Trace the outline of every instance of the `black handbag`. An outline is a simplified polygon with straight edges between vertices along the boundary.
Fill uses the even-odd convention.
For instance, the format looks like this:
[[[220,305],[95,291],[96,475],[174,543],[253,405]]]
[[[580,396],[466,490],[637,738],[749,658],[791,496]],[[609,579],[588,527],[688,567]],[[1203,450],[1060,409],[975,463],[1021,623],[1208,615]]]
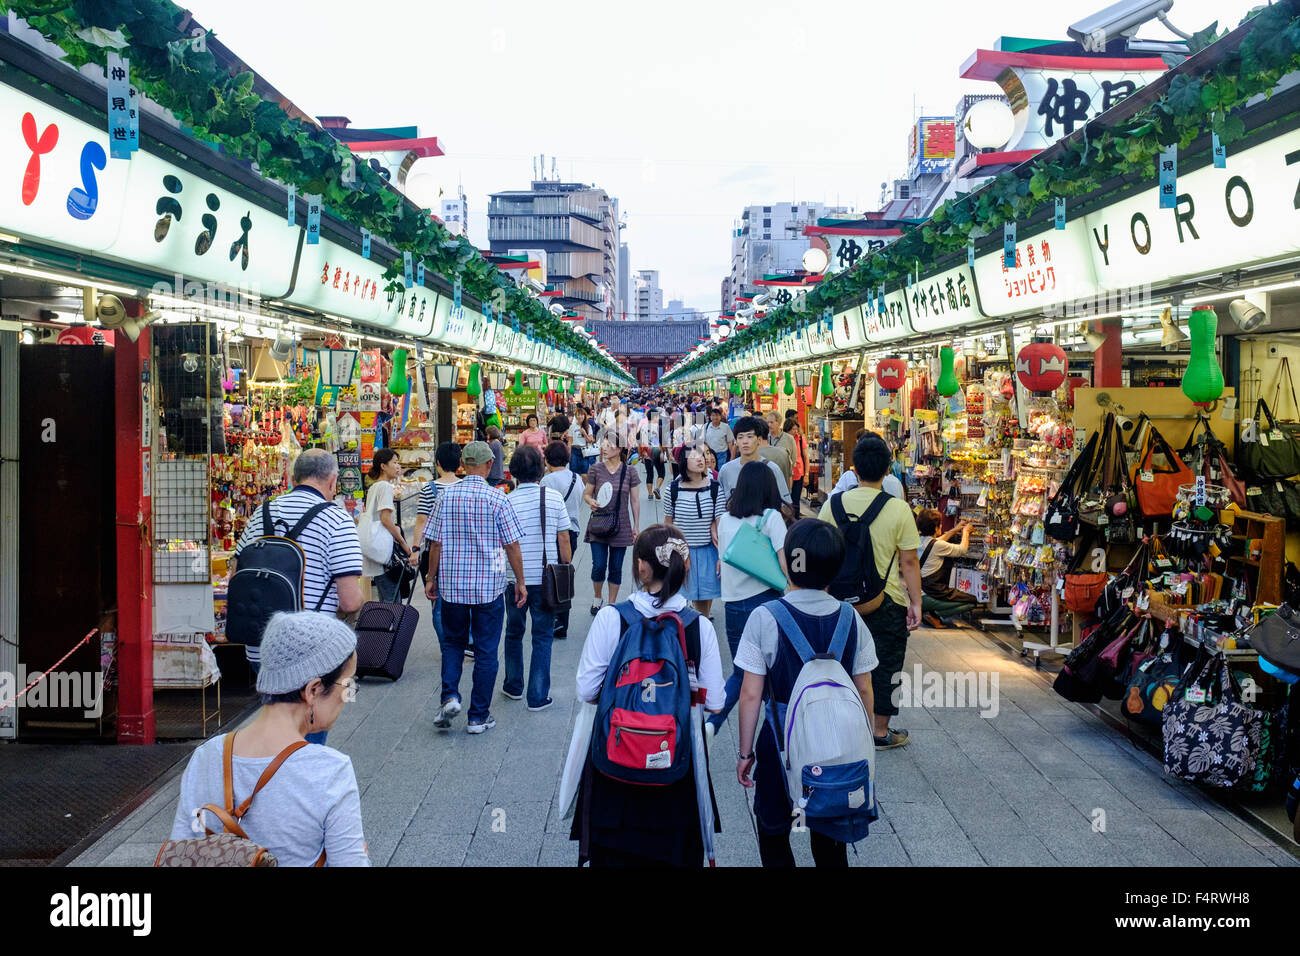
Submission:
[[[616,536],[620,529],[622,513],[621,502],[622,488],[627,470],[629,466],[625,463],[621,466],[617,489],[613,499],[608,507],[592,514],[589,520],[587,529],[589,537],[597,539],[610,539]]]
[[[1300,615],[1288,604],[1284,604],[1246,632],[1251,648],[1258,652],[1259,656],[1278,668],[1300,674]]]
[[[1256,441],[1239,441],[1237,448],[1237,461],[1255,478],[1263,480],[1285,479],[1300,474],[1300,445],[1296,440],[1296,432],[1300,427],[1294,423],[1277,423],[1265,400],[1260,398],[1256,408]]]
[[[1078,487],[1086,472],[1090,471],[1098,442],[1099,433],[1093,432],[1081,453],[1071,466],[1056,493],[1050,500],[1046,510],[1044,522],[1046,535],[1056,540],[1067,542],[1075,541],[1080,532],[1080,525],[1078,505]]]
[[[542,603],[544,608],[549,611],[559,610],[570,606],[574,596],[576,581],[576,572],[573,564],[564,562],[546,563],[546,509],[545,492],[549,489],[539,484],[539,495],[541,519],[542,551],[543,572],[541,582]]]

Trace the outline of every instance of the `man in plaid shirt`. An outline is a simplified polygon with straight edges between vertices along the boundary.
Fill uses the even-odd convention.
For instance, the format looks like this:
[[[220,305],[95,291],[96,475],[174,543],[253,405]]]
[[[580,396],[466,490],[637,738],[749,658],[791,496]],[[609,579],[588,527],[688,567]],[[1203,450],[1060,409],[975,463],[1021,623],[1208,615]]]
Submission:
[[[485,481],[495,457],[487,443],[477,441],[467,444],[461,457],[466,478],[444,489],[424,532],[429,554],[426,594],[431,600],[441,597],[442,619],[441,652],[442,704],[434,726],[446,730],[462,709],[459,687],[467,641],[472,632],[475,653],[467,732],[477,735],[496,726],[489,707],[499,667],[498,652],[504,617],[505,564],[507,559],[518,582],[525,580],[520,545],[523,530],[506,496]],[[523,608],[528,602],[527,587],[515,587],[516,605]]]

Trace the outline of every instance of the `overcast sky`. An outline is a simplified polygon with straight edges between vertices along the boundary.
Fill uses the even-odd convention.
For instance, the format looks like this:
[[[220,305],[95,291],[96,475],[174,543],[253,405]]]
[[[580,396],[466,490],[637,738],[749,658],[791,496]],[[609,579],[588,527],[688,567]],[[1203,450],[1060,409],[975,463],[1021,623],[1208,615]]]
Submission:
[[[1074,0],[1013,4],[988,0],[925,0],[890,4],[695,0],[637,4],[559,0],[546,4],[516,0],[434,4],[381,0],[363,4],[320,0],[309,6],[264,0],[192,0],[189,9],[235,53],[311,115],[347,115],[359,128],[418,124],[421,134],[438,136],[447,155],[416,162],[421,190],[454,196],[459,178],[469,198],[471,240],[486,248],[488,193],[529,187],[533,156],[544,153],[563,179],[597,184],[620,200],[632,269],[659,269],[665,299],[716,312],[721,278],[729,269],[730,230],[745,205],[788,201],[841,203],[863,211],[878,209],[881,183],[905,175],[909,128],[914,115],[949,115],[964,92],[998,92],[995,84],[960,80],[960,65],[978,48],[991,48],[1000,35],[1066,40],[1066,26],[1108,5],[1105,0]],[[1255,3],[1241,0],[1176,0],[1169,19],[1184,31],[1235,25]],[[1156,21],[1139,35],[1166,40],[1170,34]]]

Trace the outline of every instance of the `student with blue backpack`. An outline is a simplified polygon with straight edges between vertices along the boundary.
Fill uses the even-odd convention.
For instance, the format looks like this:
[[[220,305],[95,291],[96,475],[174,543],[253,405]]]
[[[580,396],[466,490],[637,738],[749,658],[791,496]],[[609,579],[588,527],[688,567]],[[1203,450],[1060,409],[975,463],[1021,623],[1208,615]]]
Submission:
[[[834,526],[815,519],[802,519],[791,526],[784,540],[791,588],[784,597],[756,608],[748,619],[735,656],[735,664],[745,672],[739,698],[739,745],[737,777],[742,786],[754,789],[760,856],[764,867],[794,867],[789,835],[793,823],[810,831],[811,852],[817,867],[847,867],[847,844],[864,838],[876,815],[873,744],[868,715],[873,712],[872,671],[879,665],[871,632],[853,607],[826,592],[845,558],[844,538]]]
[[[679,530],[657,523],[640,532],[633,545],[634,573],[640,587],[628,601],[600,608],[587,634],[576,679],[579,699],[597,704],[590,746],[580,781],[571,838],[580,842],[579,863],[590,861],[591,866],[700,866],[705,858],[704,820],[712,819],[709,842],[718,817],[708,771],[698,707],[716,712],[725,698],[718,639],[710,621],[690,608],[679,592],[689,572],[689,548]]]

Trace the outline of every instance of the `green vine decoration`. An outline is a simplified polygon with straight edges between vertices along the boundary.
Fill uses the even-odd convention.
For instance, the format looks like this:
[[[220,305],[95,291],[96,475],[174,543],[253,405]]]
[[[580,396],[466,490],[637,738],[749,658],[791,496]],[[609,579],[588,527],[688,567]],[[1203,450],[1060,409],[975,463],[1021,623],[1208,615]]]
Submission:
[[[1000,233],[1004,222],[1024,220],[1059,196],[1081,196],[1093,191],[1106,181],[1134,174],[1154,181],[1156,157],[1171,143],[1185,149],[1208,128],[1227,146],[1245,135],[1245,124],[1237,112],[1251,97],[1268,94],[1285,75],[1300,70],[1300,23],[1296,0],[1284,0],[1252,11],[1241,21],[1252,25],[1236,50],[1227,52],[1218,64],[1198,75],[1181,74],[1173,78],[1166,92],[1117,128],[1097,131],[1092,123],[1063,140],[1064,154],[1052,160],[1035,160],[999,175],[974,193],[960,195],[942,204],[923,225],[908,228],[898,240],[807,292],[804,316],[851,307],[884,283],[895,287],[913,271],[917,262],[930,263],[961,252],[970,241]],[[666,377],[670,381],[699,371],[746,348],[781,338],[797,325],[802,316],[786,304]],[[1216,23],[1194,35],[1189,46],[1194,53],[1220,39]]]
[[[197,139],[216,145],[231,156],[254,163],[259,174],[279,182],[296,186],[301,194],[320,194],[326,210],[355,226],[365,228],[397,249],[424,260],[428,269],[452,280],[459,276],[465,293],[519,319],[521,329],[622,378],[626,373],[484,259],[466,238],[456,237],[396,192],[367,164],[353,161],[348,147],[316,125],[288,115],[282,106],[255,93],[253,73],[230,74],[203,45],[193,43],[191,14],[168,0],[0,0],[0,13],[11,11],[65,52],[65,61],[76,69],[90,62],[104,68],[109,50],[128,48],[134,85],[147,97],[172,112]],[[402,270],[400,255],[383,273],[392,291],[400,290]],[[355,170],[355,183],[342,181],[348,165]]]

